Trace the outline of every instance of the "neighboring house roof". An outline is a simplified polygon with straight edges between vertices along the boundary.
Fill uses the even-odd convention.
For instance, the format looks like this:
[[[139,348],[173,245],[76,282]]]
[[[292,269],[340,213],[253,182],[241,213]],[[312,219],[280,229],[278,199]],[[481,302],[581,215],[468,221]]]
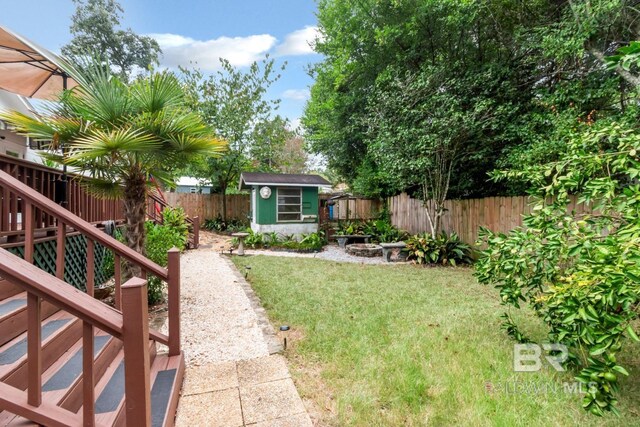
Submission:
[[[196,178],[192,177],[179,177],[176,184],[179,186],[200,187],[205,187],[210,186],[212,185],[210,181],[204,180],[200,180]]]
[[[282,174],[253,172],[242,172],[240,179],[239,188],[243,189],[253,185],[291,186],[300,187],[330,187],[331,183],[319,175],[307,174]]]
[[[0,89],[0,111],[17,111],[21,113],[31,117],[35,117],[33,106],[29,103],[25,97]]]

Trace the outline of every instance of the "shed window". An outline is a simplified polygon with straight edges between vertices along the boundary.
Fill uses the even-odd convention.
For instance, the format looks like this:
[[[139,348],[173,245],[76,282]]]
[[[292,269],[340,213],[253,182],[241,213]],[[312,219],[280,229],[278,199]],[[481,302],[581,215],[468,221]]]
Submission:
[[[279,222],[292,221],[300,221],[302,216],[302,192],[300,188],[278,188],[277,193],[277,219]]]

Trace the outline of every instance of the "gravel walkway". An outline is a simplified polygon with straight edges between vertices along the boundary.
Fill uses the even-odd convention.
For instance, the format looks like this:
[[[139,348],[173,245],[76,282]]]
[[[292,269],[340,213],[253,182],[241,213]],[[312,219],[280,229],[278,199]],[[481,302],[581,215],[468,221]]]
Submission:
[[[244,360],[268,355],[269,351],[255,312],[235,273],[221,255],[212,249],[189,250],[181,256],[181,324],[182,346],[185,355],[187,366],[216,362]],[[162,328],[166,334],[168,324]]]

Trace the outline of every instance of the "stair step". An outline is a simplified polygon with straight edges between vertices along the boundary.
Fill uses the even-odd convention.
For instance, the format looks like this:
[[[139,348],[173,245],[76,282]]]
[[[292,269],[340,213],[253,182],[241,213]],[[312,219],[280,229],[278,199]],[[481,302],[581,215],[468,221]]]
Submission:
[[[42,385],[42,392],[49,392],[68,388],[81,376],[83,368],[83,363],[82,359],[83,355],[83,349],[81,346],[50,379]],[[94,338],[94,345],[93,354],[95,359],[99,353],[105,346],[111,337],[107,335],[99,335]]]
[[[183,353],[177,356],[159,355],[156,359],[151,367],[151,409],[152,427],[161,427],[173,425],[181,388],[184,375],[184,360]]]
[[[26,336],[2,351],[0,351],[0,365],[6,365],[14,363],[26,355],[27,351],[27,338]],[[69,318],[55,319],[45,323],[41,327],[41,339],[44,341],[66,324],[67,324],[72,320]]]
[[[22,292],[22,288],[18,286],[12,284],[8,281],[0,277],[0,301],[4,301],[4,300]]]
[[[71,344],[79,339],[81,332],[81,324],[76,318],[65,312],[59,311],[44,321],[42,327],[42,369],[46,370],[53,364],[67,351]],[[26,332],[0,347],[0,380],[14,387],[25,390],[27,386],[27,345]]]
[[[95,406],[96,424],[112,426],[124,425],[124,387],[125,383],[124,370],[124,350],[120,351],[105,374],[102,380],[96,386],[96,401]],[[156,358],[156,345],[154,341],[149,341],[149,356],[152,367]]]
[[[10,298],[0,303],[0,316],[4,316],[16,310],[16,309],[26,307],[26,298],[21,295],[18,297]]]
[[[0,346],[3,345],[26,331],[27,319],[27,303],[26,305],[27,296],[26,292],[21,292],[0,302]],[[41,305],[41,316],[43,320],[60,310],[48,302],[43,301]]]

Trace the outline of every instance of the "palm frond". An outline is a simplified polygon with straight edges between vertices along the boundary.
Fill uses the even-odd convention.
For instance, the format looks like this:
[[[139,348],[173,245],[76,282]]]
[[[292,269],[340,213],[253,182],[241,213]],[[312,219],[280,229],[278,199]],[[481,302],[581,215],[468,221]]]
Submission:
[[[49,121],[41,121],[37,119],[16,111],[0,111],[0,119],[6,122],[15,128],[18,133],[25,136],[29,136],[34,138],[47,139],[53,139],[56,132],[56,130]]]
[[[155,73],[148,78],[139,80],[134,83],[131,88],[131,92],[133,104],[137,111],[155,114],[167,109],[172,109],[180,107],[184,104],[184,93],[179,81],[173,73],[166,71],[159,73]]]
[[[122,197],[123,193],[123,186],[118,182],[111,181],[92,178],[83,178],[80,182],[83,187],[89,194],[101,199],[117,199]]]
[[[76,160],[89,160],[104,157],[116,157],[124,155],[128,153],[148,153],[159,149],[162,145],[160,141],[152,135],[141,130],[128,128],[129,129],[116,129],[111,131],[95,130],[86,135],[71,141],[69,144],[72,153],[70,157]]]
[[[216,138],[212,136],[192,136],[181,134],[177,134],[174,138],[170,139],[169,142],[176,153],[180,155],[185,155],[202,154],[210,156],[219,156],[227,150],[227,142],[221,139]]]

